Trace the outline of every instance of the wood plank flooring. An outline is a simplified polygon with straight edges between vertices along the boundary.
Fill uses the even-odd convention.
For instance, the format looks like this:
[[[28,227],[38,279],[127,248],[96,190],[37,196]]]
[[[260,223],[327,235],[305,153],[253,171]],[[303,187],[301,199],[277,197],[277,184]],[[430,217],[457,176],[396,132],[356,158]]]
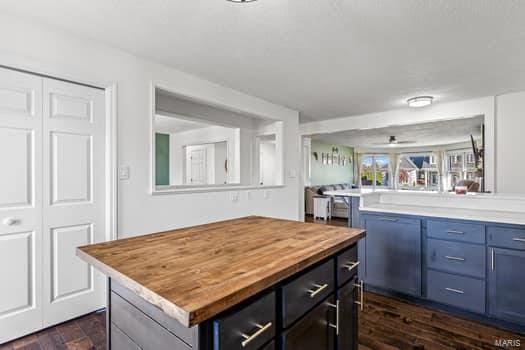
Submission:
[[[464,350],[499,349],[495,344],[495,340],[506,339],[519,340],[522,346],[511,349],[525,349],[525,335],[521,335],[460,318],[438,311],[411,304],[404,301],[368,292],[365,295],[365,310],[360,313],[359,334],[359,350]],[[74,350],[100,350],[105,349],[105,312],[100,312],[83,317],[20,339],[0,347],[0,350],[44,350],[61,349]]]

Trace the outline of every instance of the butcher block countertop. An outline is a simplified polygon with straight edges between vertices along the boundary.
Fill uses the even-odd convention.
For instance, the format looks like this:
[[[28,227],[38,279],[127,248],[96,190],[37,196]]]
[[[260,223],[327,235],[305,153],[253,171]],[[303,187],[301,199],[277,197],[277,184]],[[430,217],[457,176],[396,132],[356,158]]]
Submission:
[[[183,324],[188,327],[201,323],[311,265],[353,244],[365,235],[364,230],[252,216],[159,233],[91,245],[77,248],[77,255],[109,277],[120,283]]]

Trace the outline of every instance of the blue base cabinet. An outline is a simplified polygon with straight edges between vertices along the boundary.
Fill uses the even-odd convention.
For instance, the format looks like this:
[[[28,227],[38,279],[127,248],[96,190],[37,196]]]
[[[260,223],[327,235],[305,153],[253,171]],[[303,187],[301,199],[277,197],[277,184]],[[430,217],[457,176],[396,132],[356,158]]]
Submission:
[[[365,215],[363,219],[363,227],[368,231],[364,240],[365,254],[365,264],[363,280],[371,285],[410,295],[421,296],[421,223],[419,219],[415,219],[386,216]]]
[[[525,226],[397,214],[361,211],[360,216],[360,227],[367,229],[366,237],[359,242],[359,277],[363,279],[370,289],[396,295],[400,294],[434,304],[448,311],[471,315],[475,318],[497,323],[505,327],[524,329],[525,323]]]
[[[489,261],[488,280],[488,296],[489,314],[494,317],[505,320],[525,324],[525,251],[497,248],[489,248],[488,257]]]

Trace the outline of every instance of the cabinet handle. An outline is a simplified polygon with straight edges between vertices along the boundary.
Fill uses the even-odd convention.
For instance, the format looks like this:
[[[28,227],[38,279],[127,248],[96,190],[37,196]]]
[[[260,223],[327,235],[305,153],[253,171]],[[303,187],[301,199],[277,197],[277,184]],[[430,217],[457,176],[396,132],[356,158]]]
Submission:
[[[465,261],[465,258],[450,256],[445,256],[446,259],[460,261]]]
[[[494,249],[491,249],[491,269],[494,270],[495,270],[495,254]]]
[[[524,242],[525,242],[525,238],[512,238],[513,241]]]
[[[348,269],[348,271],[352,271],[355,268],[360,264],[359,260],[358,262],[350,262],[347,264],[343,265],[343,269],[344,268]]]
[[[328,307],[329,306],[336,309],[336,324],[329,323],[329,326],[336,329],[336,335],[339,335],[340,321],[340,301],[338,300],[337,299],[336,304],[328,303]]]
[[[465,232],[456,230],[447,230],[446,232],[450,234],[465,234]]]
[[[258,329],[256,332],[251,335],[247,335],[243,333],[241,335],[243,339],[245,340],[241,342],[242,347],[246,346],[251,342],[258,337],[272,326],[272,322],[268,322],[268,323],[264,325],[256,324],[256,326]]]
[[[321,292],[328,287],[328,284],[318,285],[320,284],[314,284],[314,287],[318,288],[314,290],[311,289],[307,291],[310,293],[310,297],[313,298]]]
[[[455,293],[460,294],[464,294],[464,291],[456,289],[450,288],[446,287],[448,288],[445,288],[445,290]]]
[[[360,301],[356,301],[354,302],[358,305],[360,305],[360,310],[363,311],[364,307],[364,283],[362,279],[358,284],[354,284],[354,286],[360,289]]]
[[[399,219],[389,218],[379,218],[380,221],[396,222],[398,222]]]

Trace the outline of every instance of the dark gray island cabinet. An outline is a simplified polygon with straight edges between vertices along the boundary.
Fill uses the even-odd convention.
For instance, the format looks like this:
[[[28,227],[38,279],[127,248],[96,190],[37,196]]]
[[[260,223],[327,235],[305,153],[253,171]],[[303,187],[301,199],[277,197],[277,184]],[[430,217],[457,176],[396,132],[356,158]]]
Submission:
[[[215,237],[215,249],[204,254],[209,260],[203,265],[193,253],[184,258],[177,255],[166,260],[160,255],[160,264],[144,262],[139,266],[159,266],[163,272],[152,270],[148,277],[147,271],[129,270],[122,274],[128,265],[118,265],[126,259],[134,260],[136,252],[144,252],[144,242],[154,242],[165,248],[167,244],[189,253],[188,246],[181,248],[176,243],[188,244],[188,236],[181,231],[172,231],[168,237],[151,235],[143,242],[117,241],[112,248],[102,245],[79,248],[79,255],[109,275],[108,331],[108,348],[115,350],[133,349],[156,350],[233,350],[237,349],[260,350],[356,350],[358,344],[357,335],[358,311],[363,305],[363,285],[357,278],[358,259],[357,242],[364,234],[364,230],[341,228],[328,228],[323,225],[299,223],[273,219],[250,217],[229,221],[228,232],[244,227],[253,235],[255,228],[263,228],[266,240],[249,243],[239,238],[241,245]],[[177,270],[175,264],[184,264],[185,259],[200,266]],[[202,276],[193,284],[184,284],[178,277]],[[220,269],[201,270],[209,266],[222,265]],[[202,225],[202,232],[210,232],[210,225]],[[219,231],[224,230],[223,222],[216,224]],[[169,300],[180,300],[181,308]],[[209,237],[193,238],[208,241]],[[136,284],[139,277],[144,285]],[[171,266],[177,271],[169,272]]]
[[[110,349],[119,350],[131,349],[182,350],[196,349],[207,350],[259,349],[264,350],[284,349],[291,350],[350,350],[357,349],[357,324],[358,310],[362,294],[361,285],[357,279],[357,268],[350,268],[355,265],[358,247],[354,246],[269,288],[256,296],[229,309],[212,319],[192,327],[186,327],[115,281],[110,281],[110,301],[108,317]]]

